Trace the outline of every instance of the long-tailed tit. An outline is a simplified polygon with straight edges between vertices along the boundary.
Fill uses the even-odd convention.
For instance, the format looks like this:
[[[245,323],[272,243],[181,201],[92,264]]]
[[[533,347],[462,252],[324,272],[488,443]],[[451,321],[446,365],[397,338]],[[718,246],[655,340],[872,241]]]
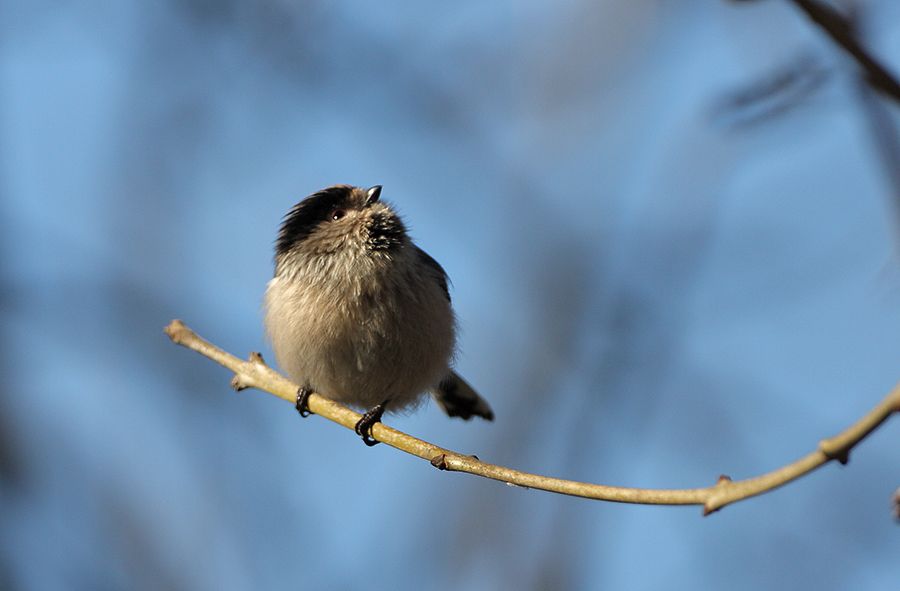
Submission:
[[[265,294],[265,324],[279,365],[300,385],[295,406],[303,417],[309,414],[307,403],[310,392],[366,410],[355,429],[368,446],[378,443],[371,438],[371,428],[385,413],[415,406],[428,391],[448,415],[467,419],[476,415],[492,421],[494,415],[489,405],[451,368],[455,345],[455,324],[445,270],[411,240],[399,215],[381,199],[381,185],[366,189],[340,184],[315,193],[295,205],[285,217],[276,243],[275,272]]]

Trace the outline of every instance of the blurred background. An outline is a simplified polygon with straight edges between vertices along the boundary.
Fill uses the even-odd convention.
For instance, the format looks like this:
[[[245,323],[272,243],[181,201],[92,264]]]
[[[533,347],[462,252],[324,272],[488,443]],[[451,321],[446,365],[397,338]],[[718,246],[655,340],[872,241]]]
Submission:
[[[0,589],[692,589],[887,589],[900,582],[900,530],[890,517],[890,496],[900,483],[896,420],[861,444],[846,467],[831,465],[782,489],[701,519],[700,509],[614,505],[513,488],[479,478],[446,473],[383,445],[369,450],[351,433],[321,419],[300,420],[289,404],[257,391],[231,392],[227,370],[168,341],[161,328],[175,317],[241,358],[254,349],[273,359],[261,327],[261,297],[272,270],[272,246],[281,216],[303,196],[333,183],[380,184],[405,217],[417,242],[448,269],[461,330],[458,369],[494,404],[496,423],[449,421],[434,404],[386,422],[443,446],[519,469],[591,482],[648,487],[691,487],[760,474],[794,460],[868,411],[900,378],[900,168],[898,104],[864,86],[857,66],[789,1],[597,0],[461,2],[217,1],[0,2],[0,373]],[[864,44],[894,72],[900,72],[900,3],[889,0],[834,4],[852,17]]]

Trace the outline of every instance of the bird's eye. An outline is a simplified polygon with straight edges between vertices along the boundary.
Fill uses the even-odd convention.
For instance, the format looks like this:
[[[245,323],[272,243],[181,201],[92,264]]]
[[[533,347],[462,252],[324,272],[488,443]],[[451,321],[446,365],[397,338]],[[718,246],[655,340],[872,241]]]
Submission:
[[[343,209],[335,209],[331,214],[331,220],[336,221],[346,216],[346,211]]]

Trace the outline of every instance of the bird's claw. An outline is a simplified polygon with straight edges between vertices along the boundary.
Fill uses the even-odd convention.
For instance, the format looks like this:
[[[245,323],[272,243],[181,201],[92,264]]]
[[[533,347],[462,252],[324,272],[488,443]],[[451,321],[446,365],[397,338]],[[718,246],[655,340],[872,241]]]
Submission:
[[[300,387],[298,390],[296,399],[295,408],[301,417],[305,418],[314,413],[309,409],[308,402],[310,394],[312,393],[310,389],[306,387]]]
[[[385,410],[385,403],[381,403],[365,412],[355,426],[355,431],[362,439],[365,444],[370,447],[380,443],[371,437],[371,429],[376,423],[380,422]]]

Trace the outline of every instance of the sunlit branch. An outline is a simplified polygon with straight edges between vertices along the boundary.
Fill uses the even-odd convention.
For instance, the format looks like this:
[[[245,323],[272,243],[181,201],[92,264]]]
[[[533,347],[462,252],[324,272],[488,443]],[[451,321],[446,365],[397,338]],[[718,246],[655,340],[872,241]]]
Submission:
[[[395,448],[426,460],[441,470],[464,472],[524,487],[591,499],[628,503],[667,505],[701,505],[707,515],[729,504],[770,491],[794,480],[833,460],[846,463],[852,448],[893,414],[900,411],[900,384],[872,410],[842,433],[822,441],[816,450],[790,464],[758,477],[735,481],[722,475],[714,486],[691,489],[650,489],[610,486],[573,481],[537,475],[483,462],[474,456],[460,454],[440,447],[379,423],[372,428],[373,438]],[[249,360],[244,361],[207,342],[178,320],[174,320],[164,330],[173,341],[207,357],[233,371],[232,387],[238,390],[252,387],[270,393],[291,403],[295,402],[298,386],[271,369],[258,353],[251,353]],[[337,403],[313,393],[308,400],[311,412],[353,430],[361,415]]]

